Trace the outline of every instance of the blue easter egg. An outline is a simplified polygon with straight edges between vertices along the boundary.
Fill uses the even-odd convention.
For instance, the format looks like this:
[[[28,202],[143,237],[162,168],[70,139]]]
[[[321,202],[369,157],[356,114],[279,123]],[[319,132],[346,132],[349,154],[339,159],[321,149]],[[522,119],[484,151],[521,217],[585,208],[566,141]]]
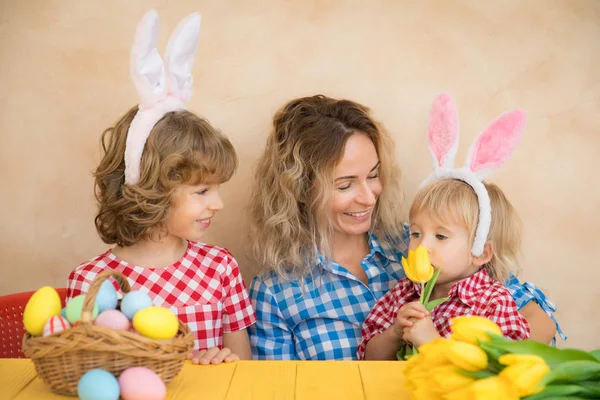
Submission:
[[[150,298],[147,294],[140,291],[131,291],[125,295],[121,302],[121,312],[127,316],[131,320],[137,311],[152,306],[152,302]]]
[[[79,398],[82,400],[117,400],[120,395],[120,389],[117,379],[110,373],[101,369],[92,369],[84,374],[79,381],[77,390]]]
[[[118,300],[117,293],[113,285],[109,280],[105,280],[102,284],[100,288],[96,297],[96,302],[98,306],[100,313],[106,310],[111,310],[116,309]]]
[[[63,307],[61,310],[61,311],[60,315],[65,318],[66,318],[66,307]]]

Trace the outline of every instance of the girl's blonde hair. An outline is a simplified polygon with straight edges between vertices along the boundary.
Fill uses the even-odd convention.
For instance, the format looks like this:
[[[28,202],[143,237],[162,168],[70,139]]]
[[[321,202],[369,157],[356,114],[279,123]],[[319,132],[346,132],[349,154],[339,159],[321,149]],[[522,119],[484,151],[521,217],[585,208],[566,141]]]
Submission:
[[[233,147],[229,140],[205,120],[186,110],[170,112],[160,119],[152,130],[145,145],[140,164],[140,181],[135,185],[125,185],[124,180],[125,161],[124,154],[128,129],[138,110],[138,105],[128,111],[115,125],[104,132],[101,141],[103,152],[103,157],[94,174],[95,180],[95,192],[99,207],[95,222],[98,233],[105,243],[123,246],[130,246],[143,239],[150,239],[156,230],[163,227],[168,215],[174,189],[181,184],[197,185],[205,181],[208,177],[215,177],[220,183],[229,180],[237,166],[237,158]]]
[[[518,256],[520,251],[522,232],[521,220],[513,207],[499,187],[494,184],[483,182],[490,197],[492,216],[490,230],[487,239],[493,242],[493,257],[484,267],[492,278],[504,283],[511,273],[515,274],[519,271]],[[456,221],[464,224],[470,234],[469,249],[472,245],[478,221],[479,209],[478,199],[473,189],[465,182],[454,179],[440,179],[421,189],[417,194],[410,209],[409,218],[423,210],[427,210],[433,217],[445,223]]]
[[[347,140],[355,133],[365,134],[373,142],[380,160],[380,177],[383,189],[374,211],[372,231],[383,241],[398,237],[402,228],[402,214],[403,206],[399,170],[395,161],[393,140],[371,116],[369,108],[349,100],[340,100],[320,95],[292,100],[276,113],[273,122],[273,131],[268,137],[266,147],[258,162],[256,177],[249,206],[250,226],[250,237],[253,255],[263,271],[274,271],[284,278],[301,277],[310,272],[319,254],[327,258],[331,255],[329,236],[332,226],[329,216],[335,168],[342,158]]]

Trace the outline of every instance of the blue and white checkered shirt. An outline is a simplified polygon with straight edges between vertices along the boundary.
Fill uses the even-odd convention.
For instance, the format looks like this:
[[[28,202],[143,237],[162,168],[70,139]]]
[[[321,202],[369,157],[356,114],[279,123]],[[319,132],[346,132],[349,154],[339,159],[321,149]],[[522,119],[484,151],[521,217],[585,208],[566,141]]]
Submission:
[[[254,278],[250,286],[250,296],[258,319],[257,323],[248,328],[254,359],[301,360],[357,360],[356,352],[361,336],[362,324],[377,301],[405,276],[401,264],[401,258],[408,248],[409,236],[406,228],[406,233],[395,241],[393,247],[385,246],[372,233],[369,237],[370,253],[360,262],[368,278],[369,286],[365,285],[346,269],[334,261],[328,263],[321,256],[315,263],[312,274],[305,277],[304,288],[299,280],[284,281],[273,272]],[[549,313],[549,303],[541,291],[528,289],[518,281],[516,277],[511,277],[507,283],[507,287],[513,295],[519,309],[532,300],[536,300]]]

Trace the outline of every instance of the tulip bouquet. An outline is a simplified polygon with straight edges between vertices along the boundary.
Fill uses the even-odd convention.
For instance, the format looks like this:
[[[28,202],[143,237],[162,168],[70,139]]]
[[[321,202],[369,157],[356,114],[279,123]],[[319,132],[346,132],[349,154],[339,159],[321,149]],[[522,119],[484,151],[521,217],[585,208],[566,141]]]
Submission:
[[[404,371],[407,387],[411,392],[411,399],[446,400],[481,399],[490,400],[500,399],[504,400],[521,399],[533,400],[548,399],[587,399],[600,398],[600,350],[588,352],[574,349],[559,349],[531,340],[513,341],[502,336],[500,328],[494,323],[485,318],[477,316],[464,316],[451,319],[452,335],[448,338],[438,338],[419,347],[419,353],[409,358]]]
[[[440,298],[429,301],[432,292],[438,277],[440,273],[441,269],[434,270],[431,264],[428,251],[424,246],[420,245],[414,250],[409,250],[408,254],[408,258],[402,258],[402,265],[407,278],[412,281],[421,285],[421,290],[420,301],[429,312],[430,312],[437,306],[448,300],[448,297]],[[398,359],[407,359],[407,349],[405,345],[398,353]],[[416,350],[413,346],[411,354],[416,354]]]

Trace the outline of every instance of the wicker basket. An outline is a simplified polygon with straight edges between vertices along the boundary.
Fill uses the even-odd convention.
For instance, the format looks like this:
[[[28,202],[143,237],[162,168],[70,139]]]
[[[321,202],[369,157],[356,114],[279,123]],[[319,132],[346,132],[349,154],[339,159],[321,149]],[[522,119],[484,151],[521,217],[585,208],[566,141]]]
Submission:
[[[54,393],[70,396],[76,396],[78,382],[84,373],[95,368],[104,369],[118,377],[125,369],[135,366],[143,366],[156,372],[167,385],[179,372],[193,346],[193,335],[188,327],[180,321],[178,333],[172,340],[156,340],[144,337],[136,333],[116,330],[92,324],[92,311],[96,296],[103,281],[112,276],[119,284],[123,293],[129,292],[131,288],[125,277],[119,271],[105,271],[97,276],[92,283],[84,301],[81,322],[76,326],[56,334],[44,337],[33,337],[26,332],[23,341],[23,353],[34,361],[36,372]]]

